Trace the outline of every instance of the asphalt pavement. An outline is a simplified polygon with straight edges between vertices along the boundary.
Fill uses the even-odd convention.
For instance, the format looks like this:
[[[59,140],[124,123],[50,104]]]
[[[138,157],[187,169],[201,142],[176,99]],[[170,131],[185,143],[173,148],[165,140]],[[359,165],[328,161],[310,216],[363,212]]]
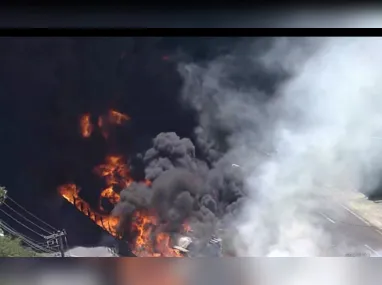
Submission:
[[[369,222],[347,206],[341,203],[327,200],[325,201],[327,210],[322,210],[315,213],[321,220],[321,224],[326,232],[330,235],[331,244],[324,256],[337,256],[360,257],[382,257],[382,231],[369,223]]]

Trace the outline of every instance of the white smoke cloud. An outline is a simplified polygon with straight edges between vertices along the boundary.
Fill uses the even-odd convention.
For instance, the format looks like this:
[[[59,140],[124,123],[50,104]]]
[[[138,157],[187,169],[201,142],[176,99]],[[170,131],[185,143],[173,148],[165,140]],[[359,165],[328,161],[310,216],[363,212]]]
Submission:
[[[257,88],[233,84],[229,77],[240,68],[233,56],[217,59],[206,67],[191,65],[181,68],[186,83],[184,91],[185,99],[196,107],[200,113],[200,123],[207,131],[218,125],[235,132],[230,141],[231,149],[247,173],[247,186],[250,194],[240,219],[236,222],[238,233],[236,249],[239,256],[319,256],[330,246],[330,235],[317,221],[316,214],[327,206],[317,196],[328,191],[327,185],[342,191],[353,189],[372,190],[377,186],[382,169],[382,143],[374,137],[382,136],[382,52],[382,38],[321,38],[300,40],[283,38],[275,40],[272,46],[266,52],[249,54],[249,64],[258,64],[268,72],[284,71],[289,77],[277,89],[275,99],[264,100],[265,94]]]
[[[256,268],[256,275],[248,269],[248,284],[254,283],[249,281],[251,278],[256,280],[256,284],[265,285],[285,284],[286,285],[314,285],[325,284],[332,285],[347,284],[351,285],[360,283],[359,267],[363,269],[366,266],[362,266],[362,261],[354,259],[318,258],[320,259],[305,259],[295,258],[294,260],[279,258],[273,259],[261,259],[253,260],[251,266]],[[373,272],[370,279],[375,281],[378,280],[378,273],[374,270],[369,270]],[[361,260],[366,261],[366,259]]]

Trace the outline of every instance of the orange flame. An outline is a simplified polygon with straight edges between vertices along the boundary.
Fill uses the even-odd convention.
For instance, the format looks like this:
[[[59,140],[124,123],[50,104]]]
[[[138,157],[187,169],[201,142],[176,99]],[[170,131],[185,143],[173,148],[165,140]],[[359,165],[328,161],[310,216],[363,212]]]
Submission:
[[[81,135],[85,138],[87,138],[91,136],[93,130],[93,126],[90,119],[90,114],[87,113],[87,114],[82,115],[80,119],[80,127]]]
[[[109,131],[110,125],[120,125],[124,123],[126,121],[130,120],[130,117],[127,115],[119,112],[115,110],[109,110],[107,115],[101,116],[98,119],[98,126],[101,131],[101,132],[106,140],[109,136]]]
[[[159,225],[156,216],[142,211],[136,211],[133,215],[132,220],[131,231],[135,233],[136,237],[132,247],[134,252],[137,256],[158,257],[182,257],[181,253],[177,250],[172,248],[170,235],[164,232],[157,232]],[[128,166],[121,155],[108,155],[105,159],[106,162],[94,168],[94,172],[101,177],[105,179],[106,186],[102,191],[100,195],[100,209],[104,211],[101,204],[102,199],[106,199],[113,205],[117,204],[120,200],[120,196],[118,192],[131,184],[133,180],[130,176],[130,170]],[[99,226],[115,237],[121,238],[117,230],[120,218],[110,215],[101,214],[91,208],[90,205],[79,196],[80,189],[74,184],[66,184],[58,187],[58,192],[67,200]],[[110,125],[119,125],[130,119],[130,117],[115,110],[109,110],[107,115],[98,117],[98,127],[105,138],[108,138]],[[81,132],[82,136],[86,138],[90,137],[93,131],[93,126],[90,120],[90,114],[86,114],[81,117],[80,124]],[[183,231],[188,232],[191,228],[185,223]],[[146,179],[145,184],[150,187],[151,182]]]
[[[59,193],[69,202],[72,204],[80,211],[88,217],[99,226],[108,232],[113,236],[118,237],[117,228],[119,221],[118,217],[106,215],[102,215],[92,210],[87,202],[86,202],[79,197],[79,193],[80,189],[74,184],[65,184],[58,188]]]
[[[105,178],[108,186],[118,185],[123,188],[131,184],[132,181],[130,177],[130,172],[128,167],[125,163],[122,156],[118,155],[110,155],[105,158],[105,163],[98,166],[94,169],[95,173]]]
[[[113,204],[115,204],[119,202],[120,201],[120,197],[119,194],[113,191],[112,187],[109,187],[105,189],[100,194],[102,198],[106,198]]]
[[[161,256],[166,257],[182,257],[182,255],[179,250],[173,249],[170,244],[171,242],[170,237],[168,234],[161,232],[163,233],[159,233],[156,238],[156,246],[157,250],[161,253]]]
[[[145,214],[141,211],[134,212],[132,227],[132,231],[138,233],[133,248],[133,253],[138,256],[143,257],[182,257],[181,253],[177,250],[171,247],[171,241],[170,237],[167,233],[161,232],[155,235],[154,231],[156,226],[158,226],[157,219],[154,215],[149,215]]]
[[[109,119],[110,123],[119,125],[123,123],[128,120],[130,120],[130,117],[127,115],[114,110],[109,110]]]
[[[95,167],[94,172],[105,179],[106,183],[106,187],[101,193],[100,198],[106,198],[110,203],[114,204],[119,203],[120,197],[116,190],[116,187],[119,187],[119,191],[131,184],[132,180],[130,176],[129,168],[127,166],[124,162],[122,156],[113,156],[111,155],[106,157],[105,163]],[[100,208],[103,210],[101,203],[100,199]]]
[[[120,125],[127,121],[131,118],[127,115],[119,112],[115,110],[109,110],[107,114],[107,115],[100,116],[99,115],[97,124],[99,128],[101,133],[104,137],[106,140],[109,136],[109,130],[111,125]],[[82,137],[86,138],[90,137],[94,129],[94,127],[90,119],[90,115],[91,114],[87,113],[80,117],[80,129]]]

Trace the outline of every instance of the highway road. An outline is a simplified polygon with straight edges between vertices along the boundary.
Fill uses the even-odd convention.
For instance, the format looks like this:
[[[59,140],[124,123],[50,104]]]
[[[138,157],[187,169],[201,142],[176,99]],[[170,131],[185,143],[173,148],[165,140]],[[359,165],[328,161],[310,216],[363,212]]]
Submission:
[[[325,256],[332,256],[373,257],[382,257],[382,231],[372,225],[358,214],[354,211],[342,203],[327,200],[322,203],[326,203],[326,210],[320,210],[315,213],[321,220],[320,225],[324,227],[325,232],[329,233],[331,241],[331,245],[325,254]]]
[[[324,249],[323,256],[334,257],[382,257],[382,231],[372,225],[350,208],[342,204],[331,201],[324,201],[326,210],[322,209],[318,210],[314,213],[318,222],[318,226],[323,228],[330,238],[330,245]],[[112,253],[105,247],[88,248],[78,247],[70,250],[65,254],[69,257],[113,257]]]
[[[320,195],[313,198],[316,204],[318,205],[313,213],[318,227],[322,228],[329,237],[330,243],[323,250],[322,256],[337,257],[382,257],[382,230],[374,226],[344,203],[341,203],[331,196]],[[70,250],[65,254],[72,257],[110,257],[114,255],[105,247],[98,247],[92,248],[78,247]],[[373,203],[366,200],[365,203]],[[380,205],[381,209],[382,212],[382,205]]]

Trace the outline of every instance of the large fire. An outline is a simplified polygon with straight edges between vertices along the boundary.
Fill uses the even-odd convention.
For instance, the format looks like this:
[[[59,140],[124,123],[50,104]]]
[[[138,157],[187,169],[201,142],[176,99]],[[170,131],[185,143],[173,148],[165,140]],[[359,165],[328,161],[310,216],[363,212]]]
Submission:
[[[118,186],[120,190],[130,185],[132,181],[129,174],[129,170],[127,166],[124,162],[122,156],[112,155],[106,157],[105,163],[95,167],[94,172],[100,176],[104,178],[107,186],[101,193],[101,198],[105,198],[111,203],[115,204],[119,202],[120,198],[119,194],[114,190]],[[103,210],[102,203],[102,199],[100,201],[100,209]]]
[[[156,231],[160,225],[158,224],[156,216],[153,214],[149,214],[139,211],[134,214],[133,218],[132,231],[136,233],[137,237],[135,241],[135,245],[133,251],[135,255],[143,257],[182,257],[181,253],[171,247],[171,241],[170,237],[167,233],[161,232],[156,232]]]
[[[72,183],[58,186],[59,194],[99,226],[117,238],[121,238],[118,232],[119,217],[113,216],[109,214],[105,214],[105,210],[102,205],[105,200],[114,205],[120,201],[120,191],[129,186],[132,182],[128,165],[122,155],[108,155],[105,159],[104,163],[99,165],[94,168],[94,173],[103,178],[106,186],[101,192],[100,196],[99,209],[91,209],[90,205],[79,196],[80,188],[76,185]],[[172,248],[170,234],[157,230],[161,227],[154,213],[148,213],[144,211],[137,211],[133,214],[132,223],[130,231],[136,235],[132,248],[134,255],[148,257],[182,257],[179,251]],[[107,114],[99,117],[96,125],[105,139],[109,137],[110,126],[122,124],[131,118],[126,115],[113,110],[109,110]],[[80,128],[82,137],[88,138],[92,135],[94,128],[90,114],[84,114],[80,119]],[[185,224],[184,231],[189,231],[189,226]],[[150,185],[150,181],[146,181],[146,185]]]
[[[80,189],[74,184],[67,184],[59,186],[58,190],[61,195],[68,201],[72,204],[76,206],[77,209],[83,213],[99,226],[106,230],[113,236],[118,237],[117,227],[119,222],[119,218],[114,216],[101,214],[91,209],[88,203],[79,197],[79,193]]]

